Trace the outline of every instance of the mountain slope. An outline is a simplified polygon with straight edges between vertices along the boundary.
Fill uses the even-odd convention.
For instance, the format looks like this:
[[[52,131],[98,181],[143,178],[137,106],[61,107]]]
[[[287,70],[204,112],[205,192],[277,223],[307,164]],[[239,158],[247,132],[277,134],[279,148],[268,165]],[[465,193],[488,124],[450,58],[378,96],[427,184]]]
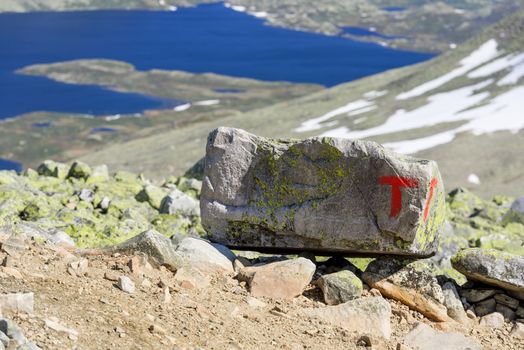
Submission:
[[[439,162],[448,188],[466,184],[485,196],[495,193],[507,193],[524,192],[524,158],[520,155],[524,145],[524,118],[521,113],[524,108],[524,57],[524,11],[520,11],[485,31],[458,48],[429,62],[385,73],[339,86],[304,97],[222,120],[218,122],[212,121],[114,146],[86,157],[87,161],[109,163],[116,166],[162,175],[162,164],[171,163],[179,172],[203,155],[207,132],[219,125],[240,127],[259,134],[275,137],[305,137],[323,135],[369,139],[384,143],[392,149],[434,159]],[[176,151],[170,154],[162,152],[166,145],[172,145]],[[133,162],[123,155],[128,152],[133,153]]]

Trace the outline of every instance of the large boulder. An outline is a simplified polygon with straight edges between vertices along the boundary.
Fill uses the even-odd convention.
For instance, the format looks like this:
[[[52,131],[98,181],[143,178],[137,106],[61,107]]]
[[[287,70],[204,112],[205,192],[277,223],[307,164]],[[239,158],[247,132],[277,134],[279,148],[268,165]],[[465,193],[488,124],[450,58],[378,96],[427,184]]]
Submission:
[[[454,256],[451,261],[454,268],[463,274],[470,280],[481,282],[521,294],[521,296],[524,292],[524,257],[492,249],[485,250],[478,248],[469,248],[461,251]]]
[[[323,137],[311,138],[300,141],[280,141],[259,137],[241,130],[221,127],[211,132],[208,138],[201,201],[202,223],[212,240],[240,249],[270,249],[290,252],[300,250],[323,252],[374,254],[386,253],[421,257],[435,254],[437,238],[445,217],[445,204],[443,184],[436,163],[395,154],[372,142]]]

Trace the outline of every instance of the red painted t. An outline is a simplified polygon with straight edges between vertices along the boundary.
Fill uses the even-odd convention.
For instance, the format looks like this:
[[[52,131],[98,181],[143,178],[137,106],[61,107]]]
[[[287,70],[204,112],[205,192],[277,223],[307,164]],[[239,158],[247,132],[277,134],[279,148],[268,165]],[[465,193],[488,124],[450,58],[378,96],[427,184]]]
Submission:
[[[438,183],[438,180],[435,178],[433,178],[430,183],[429,191],[429,195],[425,206],[424,213],[424,223],[427,219],[427,217],[429,212],[431,201],[433,196],[434,190]]]
[[[401,189],[402,187],[413,188],[417,188],[419,185],[418,181],[415,179],[408,178],[396,176],[383,176],[379,178],[379,184],[384,185],[391,185],[391,208],[389,216],[392,217],[396,217],[400,214],[402,207],[402,194]]]

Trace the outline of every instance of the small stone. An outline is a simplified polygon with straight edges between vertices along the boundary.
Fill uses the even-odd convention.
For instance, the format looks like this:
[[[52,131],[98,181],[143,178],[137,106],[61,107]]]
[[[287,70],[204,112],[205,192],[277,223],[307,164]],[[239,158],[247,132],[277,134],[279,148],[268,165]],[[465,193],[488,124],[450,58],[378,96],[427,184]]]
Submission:
[[[519,322],[516,322],[513,327],[510,333],[510,336],[517,338],[524,339],[524,324]]]
[[[77,330],[64,326],[57,321],[59,320],[53,319],[44,319],[44,322],[47,327],[58,332],[63,332],[73,336],[78,337],[79,334]]]
[[[362,281],[352,272],[348,270],[341,270],[341,271],[321,276],[316,283],[319,286],[323,293],[325,303],[329,305],[336,305],[360,297],[362,294],[363,288]]]
[[[104,212],[108,210],[111,200],[107,197],[103,197],[98,206],[98,207],[104,211]]]
[[[466,314],[468,318],[473,320],[476,319],[476,315],[474,311],[470,309],[469,308],[466,312]]]
[[[8,294],[0,294],[0,310],[4,311],[7,310],[17,312],[24,312],[29,314],[33,314],[34,300],[34,293],[10,293]]]
[[[263,308],[266,307],[267,304],[253,297],[249,296],[250,297],[247,297],[246,301],[249,306],[255,309]]]
[[[226,247],[218,244],[211,243],[205,240],[191,237],[186,237],[180,241],[176,250],[176,253],[183,258],[186,264],[190,264],[194,268],[206,274],[225,273],[234,273],[233,263],[236,258],[235,254]]]
[[[366,334],[361,336],[360,336],[357,342],[357,346],[364,346],[372,350],[388,350],[388,348],[383,339]]]
[[[390,320],[391,314],[391,308],[389,303],[382,298],[372,297],[370,298],[364,298],[356,299],[334,306],[329,306],[318,308],[307,308],[300,311],[301,314],[308,317],[322,320],[329,323],[343,328],[351,332],[365,333],[382,338],[389,339],[391,332]]]
[[[23,277],[19,270],[15,269],[17,268],[9,267],[1,267],[0,270],[0,272],[10,277],[12,277],[16,279],[22,279]]]
[[[462,350],[481,350],[482,346],[475,340],[467,337],[459,333],[443,332],[436,331],[429,326],[419,321],[412,330],[408,334],[404,336],[403,341],[404,344],[414,349],[423,350],[441,350],[445,349]]]
[[[475,307],[475,312],[477,316],[484,316],[491,313],[495,311],[496,307],[496,302],[494,298],[490,298],[492,299],[488,299],[476,304]]]
[[[183,265],[183,260],[181,256],[176,253],[175,248],[167,237],[154,230],[148,230],[122,243],[115,248],[122,252],[141,252],[147,254],[157,261],[158,264],[165,266],[172,271],[176,271],[179,267]]]
[[[495,294],[494,298],[498,304],[501,304],[506,306],[514,310],[516,310],[519,306],[519,300],[516,299],[511,297],[504,294]]]
[[[167,196],[163,198],[159,209],[160,213],[175,215],[198,216],[200,215],[200,205],[198,201],[178,189],[174,188]]]
[[[482,317],[481,316],[480,325],[480,326],[484,327],[495,328],[495,329],[502,328],[504,325],[504,317],[501,313],[497,312],[494,312]]]
[[[461,291],[461,295],[465,297],[468,302],[473,303],[477,303],[493,296],[499,291],[495,289],[464,289]]]
[[[465,312],[464,307],[460,299],[456,288],[454,284],[450,282],[446,282],[442,287],[443,292],[444,296],[444,305],[446,306],[448,315],[454,320],[463,324],[469,324],[470,320],[467,316]]]
[[[86,202],[91,203],[93,202],[95,198],[95,192],[89,189],[82,189],[78,195],[79,199]]]
[[[242,268],[246,267],[239,259],[235,259],[233,263],[233,265],[235,272],[239,272]]]
[[[68,176],[68,177],[79,178],[87,179],[91,173],[91,168],[86,164],[82,162],[78,161],[77,161],[72,164],[72,165],[69,171]]]
[[[68,168],[66,164],[55,162],[51,160],[46,160],[38,166],[37,171],[39,175],[59,178],[60,179],[66,179],[68,172]]]
[[[106,271],[104,274],[104,278],[110,281],[117,282],[119,278],[119,276],[116,272],[112,271]]]
[[[155,323],[156,324],[152,324],[148,329],[151,333],[155,334],[164,335],[167,333],[165,329],[161,326],[159,324]]]
[[[135,286],[134,284],[129,277],[125,276],[120,276],[118,280],[117,285],[121,290],[129,294],[133,294],[135,290]]]
[[[516,311],[516,316],[520,318],[524,318],[524,307],[520,306],[519,306]]]
[[[174,279],[182,288],[187,289],[202,289],[207,287],[211,284],[209,277],[200,271],[190,266],[185,266],[178,269],[174,277]]]
[[[508,307],[508,306],[500,304],[497,304],[496,307],[496,311],[504,316],[505,321],[509,322],[515,320],[516,316],[515,311]]]
[[[170,292],[170,290],[168,286],[165,286],[163,289],[163,300],[164,304],[168,304],[171,303],[172,299]]]
[[[315,264],[309,260],[304,258],[298,258],[284,261],[271,263],[266,265],[247,267],[241,270],[237,277],[239,281],[244,281],[248,284],[251,295],[255,297],[269,297],[276,298],[291,299],[301,294],[307,285],[310,283],[316,268]]]

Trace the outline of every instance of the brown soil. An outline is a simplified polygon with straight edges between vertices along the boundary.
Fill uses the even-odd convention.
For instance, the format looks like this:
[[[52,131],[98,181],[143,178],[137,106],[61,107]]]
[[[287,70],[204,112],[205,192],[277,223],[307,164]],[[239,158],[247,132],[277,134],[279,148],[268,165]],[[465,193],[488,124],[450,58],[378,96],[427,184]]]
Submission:
[[[358,343],[359,335],[350,333],[342,328],[297,316],[297,311],[305,307],[322,307],[319,291],[312,286],[301,296],[290,301],[262,300],[267,306],[257,309],[246,303],[249,295],[244,286],[230,276],[216,277],[211,287],[203,290],[186,289],[175,284],[172,273],[164,268],[143,268],[144,277],[131,272],[128,266],[130,256],[88,256],[89,266],[84,274],[71,269],[69,264],[82,258],[78,255],[69,253],[61,247],[44,247],[31,243],[28,248],[10,261],[10,266],[22,273],[22,278],[3,277],[0,286],[0,293],[17,292],[35,292],[35,309],[32,315],[3,312],[5,316],[15,321],[22,329],[27,338],[44,349],[186,349],[202,348],[207,349],[366,349]],[[390,340],[373,349],[396,349],[402,338],[418,320],[448,331],[459,331],[479,340],[486,349],[524,349],[524,342],[508,336],[512,324],[506,323],[502,330],[483,329],[477,326],[470,329],[458,329],[451,325],[435,324],[404,306],[391,300],[393,315],[391,322],[394,333]],[[128,295],[116,287],[115,282],[104,277],[105,273],[116,276],[127,275],[136,283],[136,292]],[[55,318],[61,325],[78,330],[78,336],[49,329],[43,320]],[[166,286],[170,291],[170,298],[165,296]]]

